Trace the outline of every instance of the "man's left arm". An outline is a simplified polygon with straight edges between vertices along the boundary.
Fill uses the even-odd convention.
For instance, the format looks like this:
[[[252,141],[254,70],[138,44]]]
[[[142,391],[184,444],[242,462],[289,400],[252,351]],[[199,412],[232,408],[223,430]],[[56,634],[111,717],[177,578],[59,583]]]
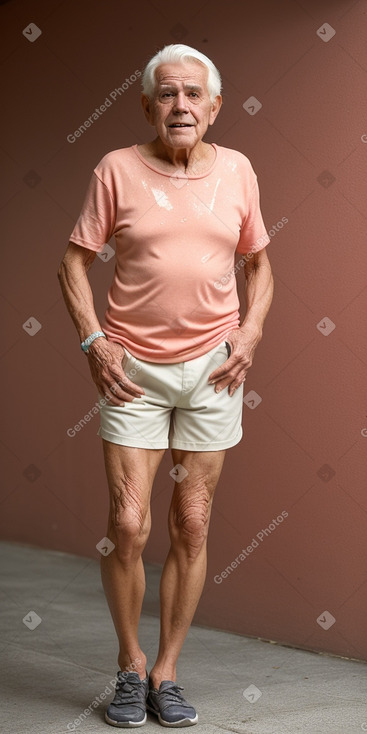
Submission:
[[[244,381],[247,373],[252,364],[256,347],[262,337],[263,325],[271,304],[273,293],[273,278],[270,264],[265,248],[246,260],[245,269],[244,267],[246,282],[246,315],[240,327],[230,332],[227,339],[231,347],[231,355],[222,366],[211,373],[208,379],[210,384],[215,384],[215,391],[218,392],[228,386],[230,397]]]

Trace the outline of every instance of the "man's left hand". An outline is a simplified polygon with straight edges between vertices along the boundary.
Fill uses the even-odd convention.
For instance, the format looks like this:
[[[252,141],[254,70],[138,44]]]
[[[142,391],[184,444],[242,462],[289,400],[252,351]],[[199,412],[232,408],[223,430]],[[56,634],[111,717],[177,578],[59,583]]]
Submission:
[[[255,350],[257,345],[261,338],[262,333],[259,328],[251,326],[245,326],[230,332],[226,340],[230,344],[231,350],[231,355],[222,365],[210,374],[208,380],[210,384],[215,384],[215,391],[218,392],[229,386],[229,395],[232,396],[237,388],[245,381],[247,373],[252,364]]]

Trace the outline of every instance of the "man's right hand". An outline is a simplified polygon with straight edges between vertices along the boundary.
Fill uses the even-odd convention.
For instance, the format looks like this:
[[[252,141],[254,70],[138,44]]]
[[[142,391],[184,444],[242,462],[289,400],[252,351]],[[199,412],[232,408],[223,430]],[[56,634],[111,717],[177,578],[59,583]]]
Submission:
[[[124,348],[119,344],[108,340],[104,338],[98,338],[93,341],[88,350],[87,355],[91,372],[92,378],[97,387],[99,394],[110,404],[120,406],[144,395],[145,391],[129,379],[122,368],[122,362],[125,352]]]

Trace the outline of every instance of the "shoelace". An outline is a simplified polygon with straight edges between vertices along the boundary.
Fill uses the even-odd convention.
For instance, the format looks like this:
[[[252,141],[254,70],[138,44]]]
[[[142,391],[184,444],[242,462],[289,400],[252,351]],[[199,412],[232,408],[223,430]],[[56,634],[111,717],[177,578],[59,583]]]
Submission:
[[[185,689],[181,686],[175,685],[165,690],[159,694],[164,697],[164,701],[166,706],[173,704],[179,704],[184,706],[189,707],[183,696],[180,692]]]
[[[137,698],[139,697],[139,693],[138,689],[125,680],[120,677],[116,683],[115,690],[115,694],[119,699],[119,703],[123,703],[124,705],[130,703],[135,703]]]

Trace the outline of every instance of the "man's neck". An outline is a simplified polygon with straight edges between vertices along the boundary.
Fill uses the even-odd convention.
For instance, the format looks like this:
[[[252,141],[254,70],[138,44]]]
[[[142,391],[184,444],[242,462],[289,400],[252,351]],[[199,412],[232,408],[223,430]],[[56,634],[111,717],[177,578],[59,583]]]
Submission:
[[[199,174],[210,168],[215,156],[215,152],[212,145],[199,141],[194,148],[174,148],[165,146],[159,138],[144,146],[143,154],[148,154],[148,157],[163,169],[179,170],[187,174]]]

